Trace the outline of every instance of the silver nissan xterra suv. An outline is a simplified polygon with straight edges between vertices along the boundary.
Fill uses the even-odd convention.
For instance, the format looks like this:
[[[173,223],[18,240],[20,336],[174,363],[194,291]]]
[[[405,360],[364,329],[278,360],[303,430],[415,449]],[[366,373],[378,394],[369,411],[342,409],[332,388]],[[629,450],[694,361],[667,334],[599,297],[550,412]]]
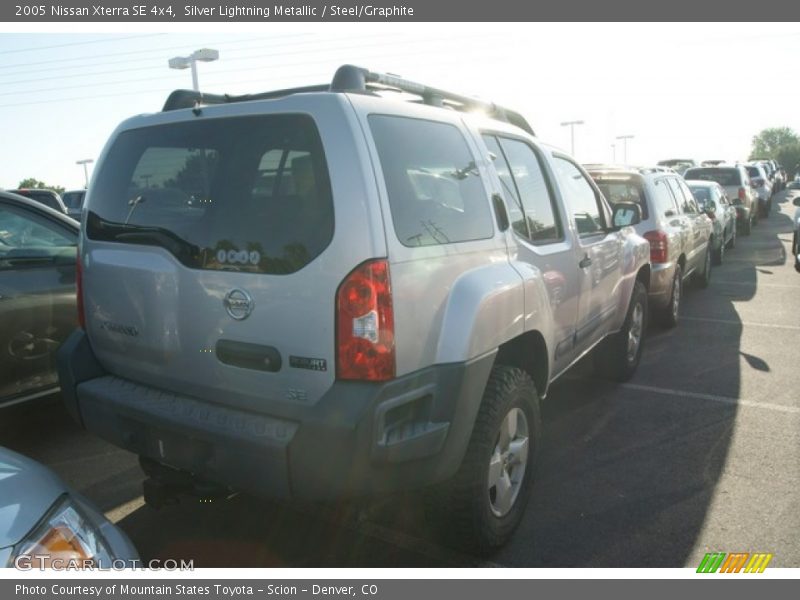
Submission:
[[[538,141],[524,118],[508,109],[346,64],[327,85],[235,97],[176,90],[159,114],[133,117],[118,127],[102,153],[84,208],[79,257],[79,327],[59,351],[59,371],[64,399],[72,415],[88,430],[139,455],[146,474],[145,500],[158,506],[180,491],[238,490],[269,497],[321,500],[425,487],[431,510],[444,515],[452,541],[485,553],[506,542],[520,520],[530,491],[541,432],[539,404],[552,381],[596,346],[598,373],[621,381],[631,376],[641,356],[650,278],[649,244],[631,228],[641,218],[638,204],[621,204],[611,209],[591,179],[569,156]]]

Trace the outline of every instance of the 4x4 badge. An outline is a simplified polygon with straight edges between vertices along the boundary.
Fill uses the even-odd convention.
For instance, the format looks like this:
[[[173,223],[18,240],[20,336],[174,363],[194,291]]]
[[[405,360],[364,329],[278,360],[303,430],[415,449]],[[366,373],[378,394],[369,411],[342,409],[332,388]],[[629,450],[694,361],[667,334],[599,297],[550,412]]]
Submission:
[[[225,296],[223,302],[227,312],[234,320],[244,320],[251,314],[254,307],[254,303],[251,297],[246,291],[236,288],[228,292]]]

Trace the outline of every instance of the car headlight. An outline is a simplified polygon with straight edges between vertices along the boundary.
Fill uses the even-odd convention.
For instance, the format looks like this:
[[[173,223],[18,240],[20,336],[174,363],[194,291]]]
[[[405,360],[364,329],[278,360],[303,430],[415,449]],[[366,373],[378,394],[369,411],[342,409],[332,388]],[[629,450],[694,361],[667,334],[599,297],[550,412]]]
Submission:
[[[94,524],[86,518],[79,507],[68,495],[63,495],[53,506],[42,520],[28,535],[23,541],[16,545],[12,553],[10,566],[28,569],[51,568],[61,569],[70,568],[107,568],[111,565],[112,557],[108,544]]]

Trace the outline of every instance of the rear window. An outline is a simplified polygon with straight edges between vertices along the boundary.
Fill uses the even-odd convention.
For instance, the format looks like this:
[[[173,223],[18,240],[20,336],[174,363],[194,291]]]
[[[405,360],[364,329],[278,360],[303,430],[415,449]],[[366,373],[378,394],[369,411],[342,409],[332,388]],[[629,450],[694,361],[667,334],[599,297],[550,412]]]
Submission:
[[[685,179],[689,180],[693,179],[707,181],[714,181],[723,186],[738,186],[742,185],[740,174],[738,169],[724,168],[701,168],[697,169],[689,169],[684,174]]]
[[[123,132],[112,146],[93,185],[93,197],[87,220],[87,234],[90,239],[162,246],[188,267],[213,270],[230,270],[274,274],[295,273],[323,252],[332,239],[334,226],[332,194],[324,153],[316,126],[308,115],[279,115],[202,120],[149,127]]]
[[[692,192],[700,207],[705,210],[711,200],[711,196],[710,189],[706,187],[693,187],[689,186]]]
[[[746,167],[748,174],[751,178],[762,177],[762,176],[757,167]]]
[[[607,200],[612,205],[623,202],[632,202],[640,204],[643,220],[648,218],[649,214],[648,208],[641,179],[637,177],[609,177],[601,175],[593,175],[593,179]]]
[[[65,192],[62,196],[62,200],[68,209],[77,209],[81,208],[85,194],[85,192],[81,191],[75,192]]]
[[[18,194],[27,197],[44,205],[59,211],[59,212],[63,212],[56,198],[53,193],[34,190],[24,190],[22,191],[17,191]]]
[[[461,133],[457,128],[449,124],[410,118],[381,115],[371,115],[369,121],[383,173],[396,234],[401,243],[409,247],[438,245],[493,237],[494,230],[488,199],[475,162]]]

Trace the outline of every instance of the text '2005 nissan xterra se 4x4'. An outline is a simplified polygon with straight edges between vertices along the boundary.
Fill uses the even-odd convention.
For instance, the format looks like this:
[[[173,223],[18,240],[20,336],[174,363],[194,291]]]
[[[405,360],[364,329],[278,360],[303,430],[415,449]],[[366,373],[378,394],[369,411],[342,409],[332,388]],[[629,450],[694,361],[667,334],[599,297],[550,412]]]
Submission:
[[[639,362],[647,316],[650,246],[629,227],[641,219],[637,204],[610,205],[574,159],[536,140],[528,123],[514,111],[361,68],[344,65],[327,85],[236,97],[174,91],[161,113],[128,119],[116,130],[103,152],[87,198],[79,254],[79,306],[81,326],[62,347],[58,360],[64,398],[73,416],[90,431],[143,457],[146,499],[154,500],[175,481],[214,484],[263,496],[320,500],[430,487],[430,507],[443,509],[448,531],[465,547],[486,552],[506,542],[521,518],[530,490],[541,433],[539,401],[552,381],[596,345],[598,373],[621,380],[630,377]]]

